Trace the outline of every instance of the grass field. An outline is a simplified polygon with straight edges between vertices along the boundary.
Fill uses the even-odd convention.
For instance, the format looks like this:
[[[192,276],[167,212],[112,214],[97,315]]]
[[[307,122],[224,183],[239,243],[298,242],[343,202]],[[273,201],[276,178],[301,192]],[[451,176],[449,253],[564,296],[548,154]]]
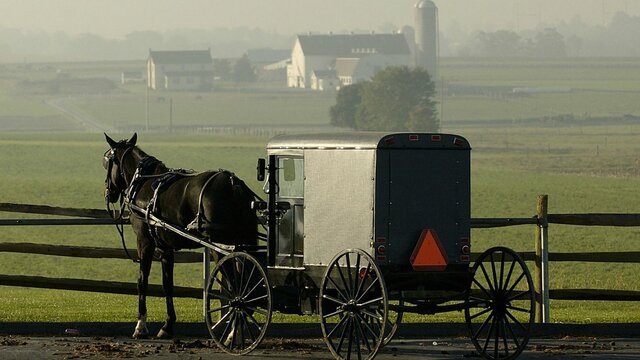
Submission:
[[[523,98],[471,95],[445,96],[443,131],[463,134],[472,144],[472,217],[533,217],[537,194],[549,194],[551,213],[616,212],[639,213],[640,193],[640,124],[588,120],[596,116],[617,117],[625,114],[640,115],[640,103],[636,94],[608,92],[613,90],[640,91],[640,66],[638,61],[621,59],[554,61],[444,60],[444,81],[479,86],[567,86],[584,90],[564,94],[538,94]],[[46,78],[54,75],[48,67],[37,73],[8,69],[0,72],[0,106],[0,124],[1,202],[31,203],[73,207],[102,208],[104,171],[100,160],[107,146],[101,134],[83,133],[78,125],[44,104],[47,95],[19,96],[12,91],[16,82],[24,78]],[[152,126],[168,125],[168,99],[173,98],[175,126],[322,126],[328,123],[327,107],[333,103],[333,95],[229,88],[209,93],[164,93],[150,96]],[[139,133],[139,145],[171,166],[198,169],[230,168],[258,192],[262,186],[255,179],[255,159],[263,155],[267,137],[148,133]],[[134,321],[137,297],[76,292],[0,287],[0,321]],[[0,273],[136,282],[137,265],[123,260],[90,260],[0,253]],[[594,288],[640,290],[639,265],[570,263],[551,264],[551,288]],[[640,249],[640,229],[628,228],[550,226],[550,251],[623,251]],[[146,92],[136,85],[107,96],[76,96],[66,99],[103,122],[118,127],[144,128]],[[112,247],[120,247],[115,229],[108,227],[25,228],[3,227],[1,242],[27,242]],[[552,301],[551,320],[558,322],[591,322],[640,321],[635,302],[584,302]],[[522,252],[534,249],[534,228],[530,226],[472,231],[474,252],[500,243]],[[67,71],[85,75],[116,74],[119,68],[132,64],[59,64]],[[201,266],[179,264],[176,273],[177,286],[201,286]],[[177,306],[179,321],[201,321],[201,306],[198,300],[178,299]],[[523,119],[551,117],[560,114],[573,114],[578,121],[568,126],[556,121],[518,122]],[[161,321],[164,317],[164,299],[150,299],[150,321]],[[428,321],[463,321],[461,313],[424,318]],[[77,129],[72,132],[44,132],[36,120],[61,129]],[[159,265],[155,263],[151,282],[160,284]],[[32,120],[16,129],[15,117]],[[134,248],[133,236],[128,232],[129,247]],[[131,136],[129,132],[113,136],[120,138]]]

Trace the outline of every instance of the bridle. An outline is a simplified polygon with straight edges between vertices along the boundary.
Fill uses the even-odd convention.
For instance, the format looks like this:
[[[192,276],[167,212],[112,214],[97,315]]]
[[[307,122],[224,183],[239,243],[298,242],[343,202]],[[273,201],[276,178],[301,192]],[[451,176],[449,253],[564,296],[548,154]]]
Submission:
[[[119,159],[116,155],[116,150],[112,148],[106,151],[103,158],[103,164],[107,172],[105,182],[105,199],[106,209],[110,216],[114,221],[116,228],[121,239],[123,248],[128,258],[135,262],[140,262],[136,260],[130,255],[126,246],[124,232],[124,227],[129,221],[129,217],[124,215],[126,205],[125,198],[128,187],[127,181],[122,164],[125,157],[135,146],[127,146]],[[117,166],[119,174],[118,175],[124,184],[124,187],[118,189],[118,187],[112,179],[112,173],[114,165]],[[119,210],[112,208],[110,198],[111,194],[117,190],[118,194]]]

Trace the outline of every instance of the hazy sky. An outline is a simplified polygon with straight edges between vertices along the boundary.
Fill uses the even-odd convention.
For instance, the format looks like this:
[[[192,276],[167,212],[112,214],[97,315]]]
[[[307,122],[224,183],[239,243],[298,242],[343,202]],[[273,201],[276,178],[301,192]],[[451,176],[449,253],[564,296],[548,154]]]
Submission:
[[[413,6],[417,0],[0,0],[0,26],[29,30],[62,31],[72,34],[93,33],[108,37],[119,38],[127,33],[138,30],[160,31],[180,28],[255,27],[282,34],[301,33],[309,31],[327,32],[356,29],[377,30],[381,24],[388,22],[401,26],[413,23]],[[640,15],[640,0],[434,0],[439,8],[441,28],[445,31],[452,26],[462,26],[465,30],[526,29],[541,23],[551,25],[561,20],[570,20],[577,16],[587,23],[600,24],[607,21],[618,11],[626,11],[632,15]]]

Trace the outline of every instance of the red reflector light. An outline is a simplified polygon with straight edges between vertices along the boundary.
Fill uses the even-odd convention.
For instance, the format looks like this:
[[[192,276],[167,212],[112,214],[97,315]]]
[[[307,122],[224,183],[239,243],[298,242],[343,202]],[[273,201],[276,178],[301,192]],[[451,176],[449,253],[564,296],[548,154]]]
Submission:
[[[360,279],[363,279],[367,277],[374,279],[375,279],[376,275],[377,274],[373,271],[363,267],[358,271],[358,275]]]
[[[465,145],[465,141],[459,138],[454,138],[454,145],[459,146],[463,146]]]
[[[384,141],[386,145],[391,145],[395,144],[395,139],[392,135],[391,137],[386,138]]]
[[[463,255],[461,256],[460,257],[460,261],[463,262],[470,262],[470,256],[468,255]]]
[[[442,138],[441,135],[432,135],[431,137],[431,141],[441,141]]]
[[[380,254],[385,254],[386,250],[385,246],[383,245],[379,245],[377,248],[377,253]]]
[[[418,141],[419,139],[419,135],[413,134],[414,135],[409,135],[409,141]]]

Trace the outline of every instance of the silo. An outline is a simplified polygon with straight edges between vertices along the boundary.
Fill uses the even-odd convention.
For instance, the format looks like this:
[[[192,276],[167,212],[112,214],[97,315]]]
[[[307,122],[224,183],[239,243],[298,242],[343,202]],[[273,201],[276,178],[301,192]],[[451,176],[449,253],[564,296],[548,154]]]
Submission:
[[[415,6],[415,28],[416,50],[415,55],[416,65],[426,69],[434,82],[437,77],[439,51],[438,38],[438,10],[435,4],[429,0],[419,0]]]

